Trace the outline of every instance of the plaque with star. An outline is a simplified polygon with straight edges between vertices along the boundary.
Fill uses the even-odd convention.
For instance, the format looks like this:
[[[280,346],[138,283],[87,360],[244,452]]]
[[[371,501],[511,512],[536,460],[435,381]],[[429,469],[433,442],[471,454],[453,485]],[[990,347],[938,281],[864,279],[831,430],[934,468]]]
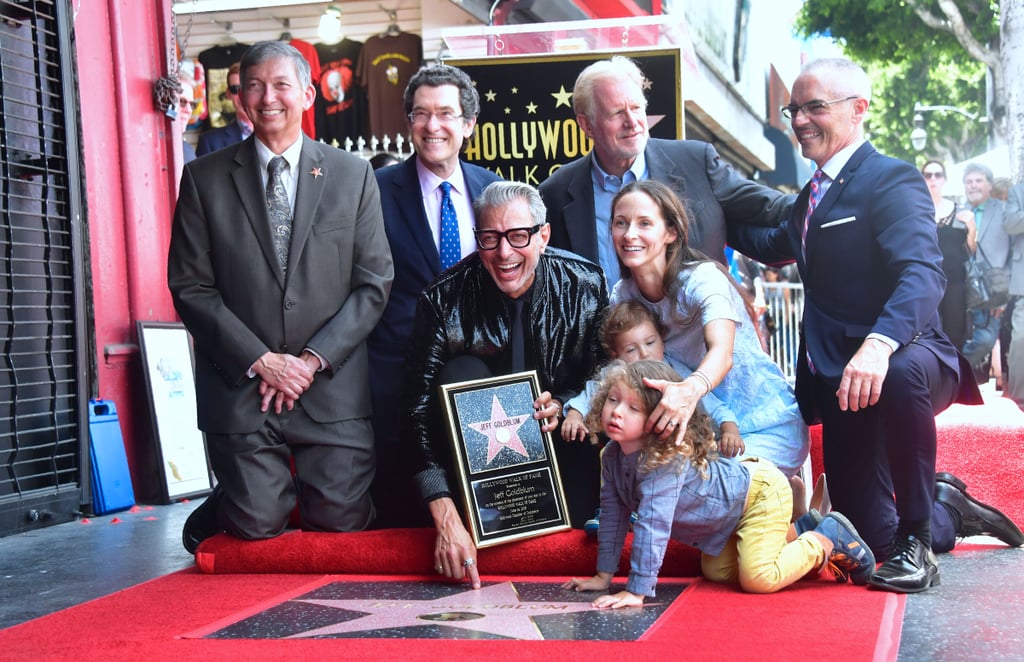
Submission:
[[[469,530],[477,547],[484,547],[570,528],[564,494],[550,435],[541,431],[540,421],[533,418],[533,404],[540,392],[536,371],[516,374],[441,386],[441,397],[448,423]]]

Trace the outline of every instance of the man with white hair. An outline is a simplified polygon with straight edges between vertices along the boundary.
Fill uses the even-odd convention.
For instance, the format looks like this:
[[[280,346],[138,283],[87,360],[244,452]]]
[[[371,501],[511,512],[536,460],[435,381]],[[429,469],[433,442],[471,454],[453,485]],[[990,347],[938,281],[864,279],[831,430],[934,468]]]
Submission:
[[[610,287],[619,279],[619,264],[610,236],[611,201],[624,184],[650,178],[668,185],[686,206],[693,221],[687,243],[725,265],[726,226],[733,223],[775,226],[787,217],[795,198],[743,177],[724,161],[712,145],[703,141],[652,139],[649,134],[645,92],[649,83],[635,62],[621,55],[590,64],[578,76],[573,89],[573,104],[578,124],[593,142],[592,152],[563,166],[538,187],[548,211],[552,246],[577,253],[601,265]]]

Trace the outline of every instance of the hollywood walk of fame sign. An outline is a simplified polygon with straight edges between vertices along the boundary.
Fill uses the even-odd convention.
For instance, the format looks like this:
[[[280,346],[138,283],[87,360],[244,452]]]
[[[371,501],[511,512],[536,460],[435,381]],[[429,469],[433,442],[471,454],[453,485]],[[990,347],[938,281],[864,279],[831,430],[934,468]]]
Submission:
[[[441,386],[441,397],[447,418],[471,534],[477,547],[484,547],[570,528],[565,499],[550,435],[541,431],[540,422],[533,418],[533,403],[539,394],[538,378],[535,371]]]
[[[589,153],[594,143],[578,124],[572,102],[572,92],[577,76],[588,65],[615,55],[626,55],[635,61],[646,78],[645,91],[650,137],[674,140],[684,138],[683,104],[681,64],[682,54],[679,48],[649,50],[627,50],[504,56],[475,59],[448,59],[444,63],[461,68],[469,75],[480,96],[481,106],[476,128],[463,153],[467,161],[488,168],[503,178],[537,186],[561,166]]]
[[[188,638],[225,639],[318,639],[355,638],[571,640],[634,641],[644,636],[692,583],[670,579],[659,580],[656,598],[648,598],[642,608],[612,610],[593,608],[591,603],[599,593],[571,591],[560,587],[562,581],[519,580],[488,581],[477,591],[467,585],[426,581],[354,581],[328,576],[270,605],[263,605],[181,636]]]

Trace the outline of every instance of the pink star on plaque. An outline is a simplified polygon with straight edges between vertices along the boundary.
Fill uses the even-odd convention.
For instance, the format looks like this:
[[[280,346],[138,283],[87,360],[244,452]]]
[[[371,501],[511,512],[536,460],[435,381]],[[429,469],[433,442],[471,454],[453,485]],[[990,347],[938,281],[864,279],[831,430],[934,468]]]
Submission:
[[[309,174],[313,175],[315,179],[320,177],[323,175],[322,170],[322,169],[318,167],[313,167],[309,173]]]
[[[487,436],[489,441],[486,463],[490,463],[504,447],[525,457],[530,457],[518,433],[519,428],[528,420],[529,415],[522,415],[509,417],[496,396],[493,396],[490,420],[476,423],[470,423],[469,427]]]

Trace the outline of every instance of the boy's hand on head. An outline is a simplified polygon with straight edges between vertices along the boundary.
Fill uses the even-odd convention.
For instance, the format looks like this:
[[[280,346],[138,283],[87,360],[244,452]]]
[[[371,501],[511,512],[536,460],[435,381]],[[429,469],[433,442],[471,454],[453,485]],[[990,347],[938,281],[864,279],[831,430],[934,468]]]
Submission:
[[[564,441],[568,442],[577,441],[584,441],[589,434],[589,429],[584,425],[582,414],[578,411],[574,409],[569,409],[566,414],[561,429],[561,433]]]

